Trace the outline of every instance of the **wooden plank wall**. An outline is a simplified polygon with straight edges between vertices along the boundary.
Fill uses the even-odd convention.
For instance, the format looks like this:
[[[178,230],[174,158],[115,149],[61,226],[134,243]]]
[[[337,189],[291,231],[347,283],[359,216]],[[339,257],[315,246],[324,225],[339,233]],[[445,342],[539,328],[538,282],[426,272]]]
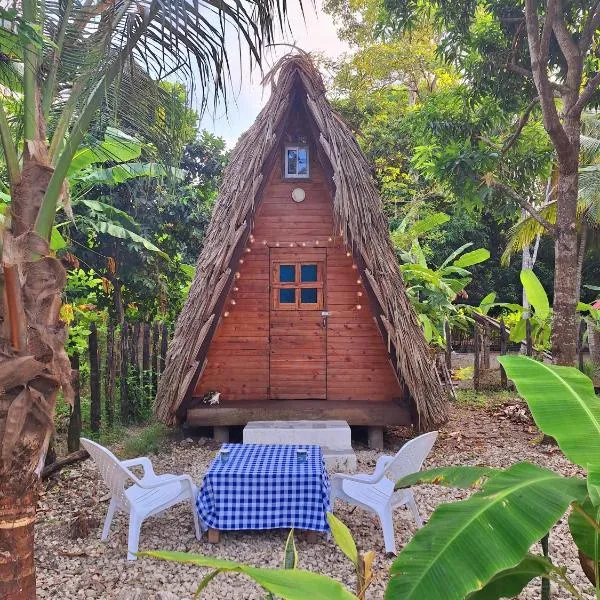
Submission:
[[[359,276],[339,236],[334,235],[332,201],[319,166],[315,149],[311,148],[310,179],[291,181],[283,179],[281,162],[275,165],[258,210],[249,253],[245,253],[238,278],[226,302],[227,317],[222,316],[208,353],[206,366],[193,396],[200,396],[209,391],[220,390],[222,400],[263,400],[269,398],[269,316],[270,309],[269,284],[270,271],[269,248],[287,248],[301,259],[311,260],[310,247],[325,247],[327,256],[326,289],[326,308],[329,312],[326,337],[327,359],[326,363],[327,399],[334,401],[370,400],[379,402],[402,397],[402,392],[388,357],[387,348],[371,312],[364,287],[358,282]],[[293,203],[290,192],[296,187],[303,187],[307,197],[302,203]],[[272,324],[277,331],[284,325],[279,311]],[[276,381],[277,392],[281,391],[282,381]],[[300,368],[303,354],[299,351],[298,358]],[[291,310],[288,318],[293,318],[297,313]],[[295,383],[290,375],[290,386]]]

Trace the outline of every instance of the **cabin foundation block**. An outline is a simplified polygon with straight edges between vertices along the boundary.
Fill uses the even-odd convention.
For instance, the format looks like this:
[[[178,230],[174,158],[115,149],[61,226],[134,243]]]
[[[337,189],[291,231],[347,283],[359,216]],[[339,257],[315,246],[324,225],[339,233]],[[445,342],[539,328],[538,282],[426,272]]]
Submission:
[[[384,446],[383,439],[383,427],[368,427],[368,447],[372,449],[379,450],[383,450]]]
[[[213,429],[213,438],[215,442],[222,443],[229,443],[229,427],[219,426],[215,426]]]

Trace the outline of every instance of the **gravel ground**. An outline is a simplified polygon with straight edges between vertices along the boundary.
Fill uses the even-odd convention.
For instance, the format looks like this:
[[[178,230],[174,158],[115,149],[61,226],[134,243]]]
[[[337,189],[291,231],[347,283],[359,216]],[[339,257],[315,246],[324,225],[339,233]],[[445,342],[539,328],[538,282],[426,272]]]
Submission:
[[[207,571],[196,567],[145,559],[126,561],[127,522],[123,516],[116,516],[109,541],[99,542],[100,529],[107,507],[107,491],[91,461],[85,461],[49,482],[40,502],[36,532],[38,597],[63,599],[98,598],[109,600],[175,600],[192,598],[198,582]],[[484,408],[454,406],[452,419],[442,430],[426,466],[481,464],[504,467],[520,460],[527,460],[567,475],[577,474],[577,468],[564,459],[557,447],[536,445],[539,434],[518,406]],[[189,508],[175,507],[160,518],[151,518],[144,523],[140,541],[140,550],[161,549],[187,551],[243,561],[258,566],[279,567],[286,531],[252,532],[225,532],[217,546],[195,539]],[[376,575],[367,595],[368,600],[382,599],[392,559],[385,556],[382,537],[377,520],[358,509],[353,511],[338,501],[335,512],[351,529],[361,550],[374,549],[377,556],[374,567]],[[188,473],[199,483],[218,447],[206,439],[187,439],[167,443],[161,455],[152,457],[156,472]],[[309,544],[300,533],[297,540],[300,567],[331,575],[350,587],[354,586],[354,575],[348,561],[334,545],[321,536],[316,544]],[[555,564],[566,565],[569,579],[581,589],[592,591],[582,571],[564,517],[551,534],[550,551]],[[202,597],[211,600],[262,600],[266,595],[245,576],[221,574],[211,582]],[[430,486],[415,487],[415,495],[423,517],[427,519],[438,504],[466,497],[466,492]],[[400,549],[416,531],[408,510],[398,510],[395,514],[396,541]],[[395,427],[386,431],[386,453],[394,453],[411,433]],[[72,539],[72,523],[79,514],[92,519],[92,530],[83,539]],[[360,472],[372,470],[379,454],[356,444]],[[529,586],[519,597],[532,600],[541,597],[537,583]],[[560,590],[554,590],[553,599],[571,598]]]

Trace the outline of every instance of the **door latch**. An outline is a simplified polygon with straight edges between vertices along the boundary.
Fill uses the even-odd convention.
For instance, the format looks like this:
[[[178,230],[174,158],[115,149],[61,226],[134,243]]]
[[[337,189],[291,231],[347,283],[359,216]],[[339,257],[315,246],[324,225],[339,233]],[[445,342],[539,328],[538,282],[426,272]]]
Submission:
[[[327,324],[327,317],[329,316],[329,312],[327,311],[322,311],[321,316],[322,314],[322,324],[323,328],[326,328]]]

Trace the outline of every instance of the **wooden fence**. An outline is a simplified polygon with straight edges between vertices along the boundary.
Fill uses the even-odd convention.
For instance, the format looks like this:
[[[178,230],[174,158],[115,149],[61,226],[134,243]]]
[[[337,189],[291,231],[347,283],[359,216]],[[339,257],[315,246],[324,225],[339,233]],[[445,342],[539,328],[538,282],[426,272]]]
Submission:
[[[71,362],[75,399],[70,416],[67,440],[69,453],[79,449],[79,440],[82,426],[81,401],[81,365],[86,359],[89,366],[89,415],[90,431],[98,434],[103,424],[108,428],[112,428],[118,420],[124,426],[145,420],[151,413],[159,378],[164,369],[169,336],[167,325],[163,322],[143,323],[138,322],[132,323],[125,322],[119,325],[108,323],[105,335],[100,336],[96,324],[91,322],[87,356],[72,355]]]

